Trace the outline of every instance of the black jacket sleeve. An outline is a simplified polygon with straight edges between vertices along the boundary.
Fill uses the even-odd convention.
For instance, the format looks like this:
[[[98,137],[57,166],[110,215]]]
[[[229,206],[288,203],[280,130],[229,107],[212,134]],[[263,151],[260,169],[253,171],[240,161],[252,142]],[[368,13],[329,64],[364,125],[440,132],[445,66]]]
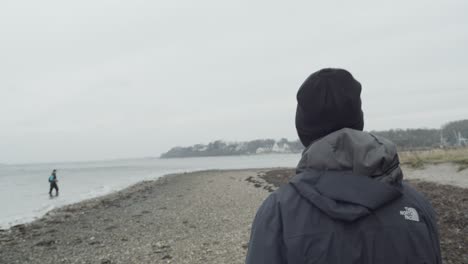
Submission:
[[[277,202],[274,193],[266,199],[258,210],[256,216],[252,225],[250,241],[246,260],[246,264],[286,264],[287,262],[285,258],[285,250],[283,240],[281,224],[281,213]]]
[[[408,191],[408,194],[413,197],[413,198],[418,204],[424,212],[427,217],[427,222],[429,230],[429,234],[432,241],[433,248],[434,254],[438,264],[442,264],[442,261],[440,245],[440,238],[438,230],[437,219],[436,213],[429,201],[421,194],[417,192],[407,184],[403,184]]]

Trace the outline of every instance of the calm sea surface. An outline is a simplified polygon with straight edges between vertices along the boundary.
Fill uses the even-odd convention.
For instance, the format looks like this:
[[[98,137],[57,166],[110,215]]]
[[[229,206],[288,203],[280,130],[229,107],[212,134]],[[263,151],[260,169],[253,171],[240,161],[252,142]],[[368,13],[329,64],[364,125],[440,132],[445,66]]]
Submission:
[[[300,158],[300,154],[271,154],[267,155],[216,157],[172,159],[139,159],[89,162],[6,165],[0,165],[0,228],[7,228],[14,225],[31,221],[42,216],[48,211],[54,208],[110,193],[124,188],[140,181],[156,179],[166,174],[211,169],[233,169],[279,167],[295,167]],[[48,194],[49,185],[48,178],[53,168],[57,169],[57,176],[60,193],[58,197],[51,199]]]

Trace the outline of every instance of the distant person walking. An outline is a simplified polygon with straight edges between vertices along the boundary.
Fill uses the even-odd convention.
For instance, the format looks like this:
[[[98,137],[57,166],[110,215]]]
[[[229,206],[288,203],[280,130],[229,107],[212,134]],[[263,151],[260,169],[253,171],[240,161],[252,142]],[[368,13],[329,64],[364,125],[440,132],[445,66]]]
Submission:
[[[54,188],[56,192],[56,196],[58,196],[59,192],[59,189],[57,184],[58,180],[56,174],[56,169],[54,169],[51,174],[49,178],[50,187],[49,194],[51,197],[52,195],[52,191]]]
[[[296,128],[300,139],[305,148],[296,170],[296,174],[289,183],[282,186],[267,198],[258,210],[251,231],[251,235],[246,264],[308,264],[316,263],[339,264],[357,263],[364,264],[401,264],[406,263],[417,264],[441,264],[440,244],[435,212],[427,199],[402,180],[403,176],[396,147],[393,143],[386,139],[363,131],[364,124],[363,113],[361,109],[361,85],[348,71],[341,69],[323,69],[311,75],[302,85],[297,94]]]

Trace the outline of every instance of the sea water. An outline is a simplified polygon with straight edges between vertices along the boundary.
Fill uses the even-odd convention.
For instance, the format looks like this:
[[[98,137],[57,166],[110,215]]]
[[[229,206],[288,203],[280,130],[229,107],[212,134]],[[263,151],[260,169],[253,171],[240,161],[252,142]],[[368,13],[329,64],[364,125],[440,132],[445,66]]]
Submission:
[[[55,208],[114,192],[144,180],[153,180],[166,174],[197,171],[201,170],[222,169],[263,168],[276,167],[295,167],[300,158],[300,154],[270,154],[268,155],[236,156],[185,158],[163,159],[154,158],[86,162],[8,165],[0,165],[0,228],[4,229],[14,225],[29,222],[42,216],[47,212]],[[49,189],[48,179],[53,169],[57,169],[57,177],[60,190],[58,197],[50,197],[48,193]]]

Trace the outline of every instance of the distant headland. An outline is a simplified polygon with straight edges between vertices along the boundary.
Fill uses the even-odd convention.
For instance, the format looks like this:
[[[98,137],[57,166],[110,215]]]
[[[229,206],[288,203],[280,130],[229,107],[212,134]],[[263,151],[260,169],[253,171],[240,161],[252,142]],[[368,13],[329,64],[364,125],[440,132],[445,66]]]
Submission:
[[[160,158],[169,158],[192,157],[215,156],[251,155],[254,154],[281,153],[298,153],[303,150],[303,146],[298,140],[294,141],[290,141],[284,138],[280,140],[266,139],[261,139],[244,142],[227,142],[220,140],[215,141],[208,144],[198,144],[187,147],[174,147],[167,152],[162,154]]]
[[[299,140],[290,140],[283,138],[279,140],[271,139],[258,139],[250,141],[238,142],[227,142],[222,140],[218,140],[205,144],[198,144],[186,147],[175,147],[164,153],[159,157],[164,158],[198,157],[215,156],[252,155],[259,154],[282,153],[298,153],[302,152],[304,148]],[[430,129],[426,128],[416,129],[394,129],[383,131],[369,131],[372,133],[387,138],[396,144],[399,150],[410,150],[451,147],[464,146],[468,146],[468,120],[460,120],[447,123],[439,129]]]

